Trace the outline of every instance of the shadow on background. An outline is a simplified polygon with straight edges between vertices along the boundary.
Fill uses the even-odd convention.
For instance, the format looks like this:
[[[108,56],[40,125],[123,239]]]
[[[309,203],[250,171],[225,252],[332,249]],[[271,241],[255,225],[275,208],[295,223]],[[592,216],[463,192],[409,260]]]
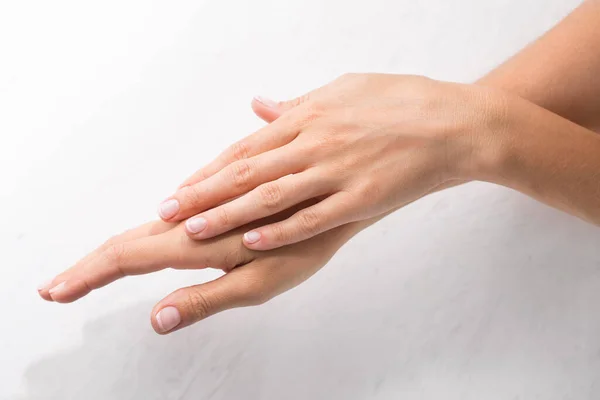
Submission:
[[[301,312],[302,304],[295,306],[286,301],[274,304],[275,310],[269,304],[258,307],[228,311],[168,336],[158,336],[150,327],[148,314],[154,304],[141,303],[86,323],[83,328],[82,344],[71,349],[43,357],[29,366],[24,374],[21,400],[117,400],[258,399],[283,398],[287,399],[326,398],[362,399],[381,383],[381,377],[390,361],[384,362],[392,353],[376,339],[378,335],[373,329],[351,331],[346,327],[320,323],[310,326],[286,323],[281,307],[290,312],[290,318]],[[398,338],[387,337],[386,343]],[[388,335],[379,333],[379,340]],[[269,313],[280,318],[268,318]]]
[[[140,399],[187,399],[212,398],[236,367],[235,360],[241,357],[240,349],[244,350],[244,341],[250,337],[241,335],[238,329],[232,329],[233,313],[226,313],[193,327],[168,336],[158,336],[150,327],[148,314],[154,304],[146,302],[106,316],[86,324],[83,329],[83,344],[79,347],[43,358],[29,367],[24,375],[25,395],[22,399],[35,400],[44,399],[111,400]]]

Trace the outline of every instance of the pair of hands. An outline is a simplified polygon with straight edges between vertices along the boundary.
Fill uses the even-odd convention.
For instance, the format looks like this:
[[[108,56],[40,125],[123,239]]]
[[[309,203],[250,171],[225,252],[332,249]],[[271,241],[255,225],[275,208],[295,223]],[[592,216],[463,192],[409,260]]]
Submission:
[[[422,77],[374,74],[350,74],[291,102],[276,103],[254,99],[254,111],[271,124],[229,148],[214,161],[186,180],[179,190],[158,208],[163,221],[153,222],[116,236],[72,267],[38,289],[43,299],[64,303],[73,301],[124,276],[150,273],[169,267],[183,269],[212,267],[221,269],[226,273],[214,281],[178,290],[159,302],[152,311],[152,326],[159,333],[169,333],[229,308],[259,304],[302,282],[322,267],[349,238],[388,213],[427,194],[466,179],[477,159],[480,131],[494,129],[503,103],[497,94],[475,86],[438,82]]]

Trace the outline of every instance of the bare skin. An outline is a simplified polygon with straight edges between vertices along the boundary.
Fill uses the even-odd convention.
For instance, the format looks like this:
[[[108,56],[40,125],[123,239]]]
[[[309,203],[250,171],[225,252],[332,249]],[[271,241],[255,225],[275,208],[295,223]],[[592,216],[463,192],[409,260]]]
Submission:
[[[600,1],[588,1],[550,32],[474,85],[459,85],[415,77],[387,75],[349,75],[336,84],[290,102],[274,103],[253,101],[254,112],[270,124],[256,135],[246,151],[229,151],[185,181],[183,185],[217,185],[221,182],[215,177],[235,163],[285,148],[303,132],[308,155],[319,149],[319,156],[306,163],[329,177],[326,196],[318,195],[307,204],[297,197],[284,205],[295,208],[282,212],[271,205],[266,213],[256,214],[249,220],[228,218],[226,229],[213,224],[220,219],[209,216],[206,229],[213,229],[216,238],[199,237],[186,230],[186,223],[152,222],[115,237],[38,290],[43,299],[69,303],[121,277],[152,272],[168,267],[181,268],[219,267],[226,273],[215,281],[180,289],[159,302],[151,312],[152,327],[160,334],[169,333],[229,308],[259,304],[302,282],[321,268],[350,237],[389,213],[432,192],[472,180],[484,180],[507,186],[594,223],[600,224],[600,136],[592,132],[600,126],[600,81],[600,53],[593,50],[600,47]],[[240,204],[252,208],[252,202],[238,202],[256,191],[250,185],[245,192],[223,192],[208,205],[205,198],[177,194],[181,207],[169,221],[184,220],[196,212],[194,200],[201,202],[200,212],[216,214],[219,207],[203,212],[221,201],[242,195],[220,207]],[[351,218],[343,218],[325,209],[305,221],[312,221],[308,229],[293,230],[293,218],[333,197],[334,193],[346,193],[339,204]],[[297,128],[292,141],[282,145],[280,133],[289,123]],[[256,169],[256,188],[278,178]],[[252,244],[242,240],[244,232],[260,230],[262,239]],[[344,113],[334,100],[341,97],[354,111]],[[383,106],[373,110],[361,97]],[[377,182],[374,186],[361,185],[362,181]],[[339,132],[348,133],[348,142]],[[317,131],[324,131],[328,136],[319,136]],[[236,215],[232,208],[227,215]]]
[[[513,93],[591,130],[600,131],[600,56],[600,1],[592,0],[585,2],[555,27],[515,56],[480,80],[479,84],[493,87]]]
[[[177,192],[161,205],[159,214],[165,221],[178,221],[189,218],[185,225],[191,239],[207,239],[286,209],[308,199],[319,198],[319,202],[287,219],[246,232],[244,244],[253,250],[268,250],[304,240],[338,226],[379,216],[403,204],[419,199],[434,187],[460,181],[483,180],[511,187],[553,206],[599,225],[597,175],[599,159],[598,138],[572,120],[594,129],[599,124],[600,56],[596,50],[600,44],[600,5],[596,0],[584,4],[558,27],[476,85],[461,85],[412,76],[372,74],[349,74],[294,100],[278,103],[256,98],[253,105],[260,113],[277,118],[267,126],[233,145],[211,163],[189,178]],[[503,90],[489,90],[496,81]],[[534,101],[516,98],[515,93]]]
[[[195,241],[187,237],[182,224],[172,224],[161,221],[151,222],[112,238],[69,269],[59,275],[38,290],[41,297],[46,300],[62,303],[72,302],[116,280],[126,276],[152,273],[166,268],[185,269],[200,269],[210,267],[222,269],[226,274],[213,281],[177,290],[159,302],[152,311],[151,323],[155,331],[160,334],[170,333],[227,309],[260,304],[306,280],[323,266],[344,243],[373,220],[368,223],[351,224],[332,230],[310,240],[268,252],[256,252],[244,247],[240,239],[243,232],[239,230],[222,235],[213,240]]]

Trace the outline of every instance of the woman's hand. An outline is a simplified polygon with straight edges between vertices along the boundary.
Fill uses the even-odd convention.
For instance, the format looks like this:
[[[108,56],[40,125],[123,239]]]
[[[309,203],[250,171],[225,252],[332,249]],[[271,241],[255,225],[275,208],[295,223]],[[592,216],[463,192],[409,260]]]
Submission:
[[[169,267],[180,269],[196,269],[214,267],[224,270],[226,274],[213,281],[177,290],[158,303],[152,311],[151,322],[156,332],[163,334],[185,327],[214,314],[231,308],[260,304],[304,281],[322,267],[347,240],[367,224],[352,224],[337,228],[305,242],[268,252],[255,252],[242,245],[242,230],[233,231],[213,239],[200,242],[191,240],[185,233],[183,224],[174,224],[157,221],[144,225],[115,237],[39,289],[39,294],[46,300],[66,303],[74,301],[94,290],[125,276],[151,273]]]
[[[365,220],[422,197],[437,186],[458,179],[468,179],[475,143],[480,132],[490,130],[501,104],[489,89],[474,86],[440,82],[421,77],[377,74],[344,75],[330,84],[291,102],[279,104],[285,112],[272,123],[230,147],[214,161],[188,179],[177,192],[160,206],[159,212],[164,221],[178,221],[193,216],[185,223],[187,234],[194,239],[206,239],[286,209],[308,199],[318,199],[313,206],[300,210],[288,219],[256,228],[244,235],[245,246],[255,250],[266,250],[302,241],[333,228],[355,221]]]

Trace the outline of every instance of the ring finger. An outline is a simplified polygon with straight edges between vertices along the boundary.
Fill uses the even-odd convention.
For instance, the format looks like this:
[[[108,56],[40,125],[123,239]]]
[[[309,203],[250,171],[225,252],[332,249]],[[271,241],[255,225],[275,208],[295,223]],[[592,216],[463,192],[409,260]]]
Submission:
[[[287,175],[277,180],[263,184],[246,194],[230,202],[209,210],[186,221],[186,230],[189,236],[194,239],[204,239],[213,237],[256,220],[276,214],[302,202],[327,193],[331,186],[331,182],[327,182],[319,171],[314,168],[297,174]]]

